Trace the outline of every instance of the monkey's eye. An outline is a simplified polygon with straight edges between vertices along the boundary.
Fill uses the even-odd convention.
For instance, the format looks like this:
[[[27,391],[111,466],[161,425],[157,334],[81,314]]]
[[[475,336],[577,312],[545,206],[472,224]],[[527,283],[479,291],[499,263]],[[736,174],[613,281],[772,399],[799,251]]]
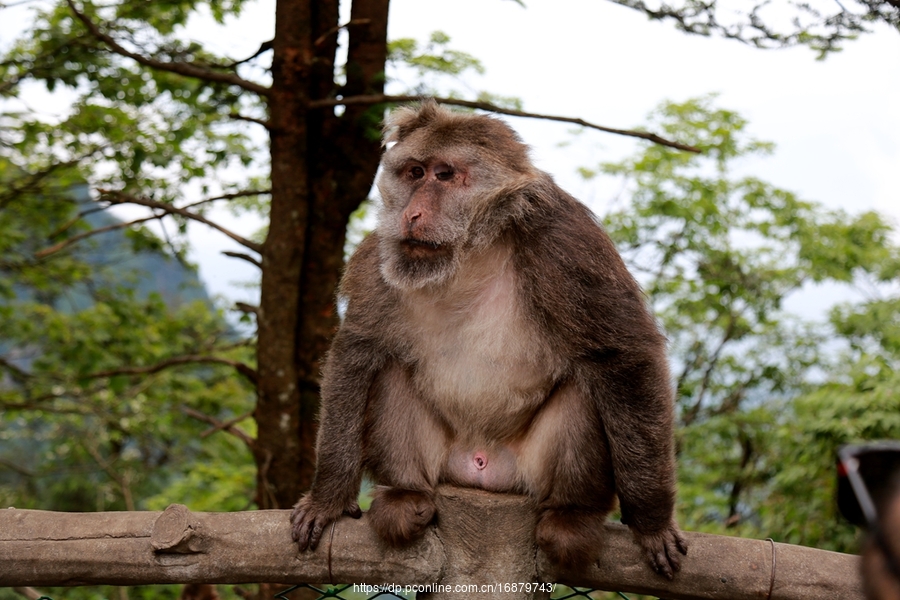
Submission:
[[[434,168],[434,175],[438,181],[449,181],[453,178],[454,172],[452,167],[448,165],[441,165]]]
[[[413,166],[408,172],[409,176],[413,179],[422,179],[425,175],[425,171],[423,167],[419,166]]]

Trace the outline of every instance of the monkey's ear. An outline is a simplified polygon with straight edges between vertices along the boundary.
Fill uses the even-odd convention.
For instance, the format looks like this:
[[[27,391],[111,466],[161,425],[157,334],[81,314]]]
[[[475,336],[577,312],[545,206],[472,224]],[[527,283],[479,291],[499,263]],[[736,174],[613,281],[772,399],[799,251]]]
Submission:
[[[396,124],[395,117],[400,109],[393,112],[385,119],[382,130],[382,148],[387,149],[395,143],[399,141],[399,125]]]
[[[382,149],[386,150],[390,149],[391,146],[397,142],[397,133],[398,129],[396,127],[392,127],[388,130],[388,125],[386,122],[383,128]]]

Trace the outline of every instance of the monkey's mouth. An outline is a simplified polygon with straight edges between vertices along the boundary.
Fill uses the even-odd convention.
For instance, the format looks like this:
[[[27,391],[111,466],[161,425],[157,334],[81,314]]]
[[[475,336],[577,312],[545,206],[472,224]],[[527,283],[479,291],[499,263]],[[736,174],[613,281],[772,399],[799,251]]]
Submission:
[[[400,243],[401,247],[412,257],[429,257],[443,254],[448,252],[447,248],[443,245],[437,242],[408,237],[401,240]]]

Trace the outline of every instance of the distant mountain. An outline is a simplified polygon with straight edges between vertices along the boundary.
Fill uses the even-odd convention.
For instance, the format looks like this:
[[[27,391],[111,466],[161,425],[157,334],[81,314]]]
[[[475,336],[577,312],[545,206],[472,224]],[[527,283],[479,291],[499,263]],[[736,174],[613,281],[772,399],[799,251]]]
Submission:
[[[159,252],[147,251],[135,251],[131,240],[126,237],[126,228],[121,228],[98,234],[78,244],[74,250],[76,256],[88,264],[98,268],[99,284],[121,285],[134,290],[139,298],[143,298],[154,292],[160,295],[169,308],[200,300],[212,306],[212,302],[195,269]],[[91,227],[96,229],[118,224],[123,222],[104,210],[86,214],[84,219]],[[91,301],[84,290],[74,290],[67,300],[70,305],[62,308],[73,310],[85,308]],[[79,204],[87,208],[94,206],[87,184],[72,187],[72,194]]]
[[[135,251],[132,241],[126,235],[127,228],[117,228],[82,240],[70,248],[74,257],[92,267],[92,273],[86,282],[73,285],[61,292],[49,293],[12,283],[14,297],[9,299],[0,298],[0,304],[22,302],[38,302],[51,305],[62,312],[74,313],[92,306],[96,297],[91,290],[123,288],[133,290],[137,299],[143,299],[154,293],[158,294],[170,310],[198,300],[213,308],[213,304],[195,269],[157,251]],[[0,355],[20,368],[28,370],[31,360],[28,353],[16,352],[10,340],[0,339]],[[103,228],[123,222],[105,211],[87,212],[84,218],[92,228]],[[72,187],[72,194],[84,211],[96,207],[89,195],[87,184]],[[6,379],[0,374],[0,385]]]

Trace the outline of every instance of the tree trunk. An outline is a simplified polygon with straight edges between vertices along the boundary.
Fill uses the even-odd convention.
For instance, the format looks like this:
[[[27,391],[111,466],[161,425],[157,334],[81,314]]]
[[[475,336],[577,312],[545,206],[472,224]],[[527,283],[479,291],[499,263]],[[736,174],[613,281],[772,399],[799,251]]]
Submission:
[[[388,0],[356,0],[352,6],[346,87],[338,89],[334,67],[339,28],[337,0],[278,0],[276,7],[276,29],[273,44],[272,89],[269,99],[272,174],[270,228],[264,245],[258,344],[259,387],[255,416],[259,431],[254,453],[258,469],[257,502],[260,508],[289,508],[311,484],[315,463],[315,418],[318,411],[320,363],[336,326],[335,292],[342,268],[345,234],[351,212],[367,197],[380,158],[376,125],[380,118],[379,109],[349,108],[338,117],[332,109],[308,109],[308,102],[341,94],[382,93],[385,61]]]

